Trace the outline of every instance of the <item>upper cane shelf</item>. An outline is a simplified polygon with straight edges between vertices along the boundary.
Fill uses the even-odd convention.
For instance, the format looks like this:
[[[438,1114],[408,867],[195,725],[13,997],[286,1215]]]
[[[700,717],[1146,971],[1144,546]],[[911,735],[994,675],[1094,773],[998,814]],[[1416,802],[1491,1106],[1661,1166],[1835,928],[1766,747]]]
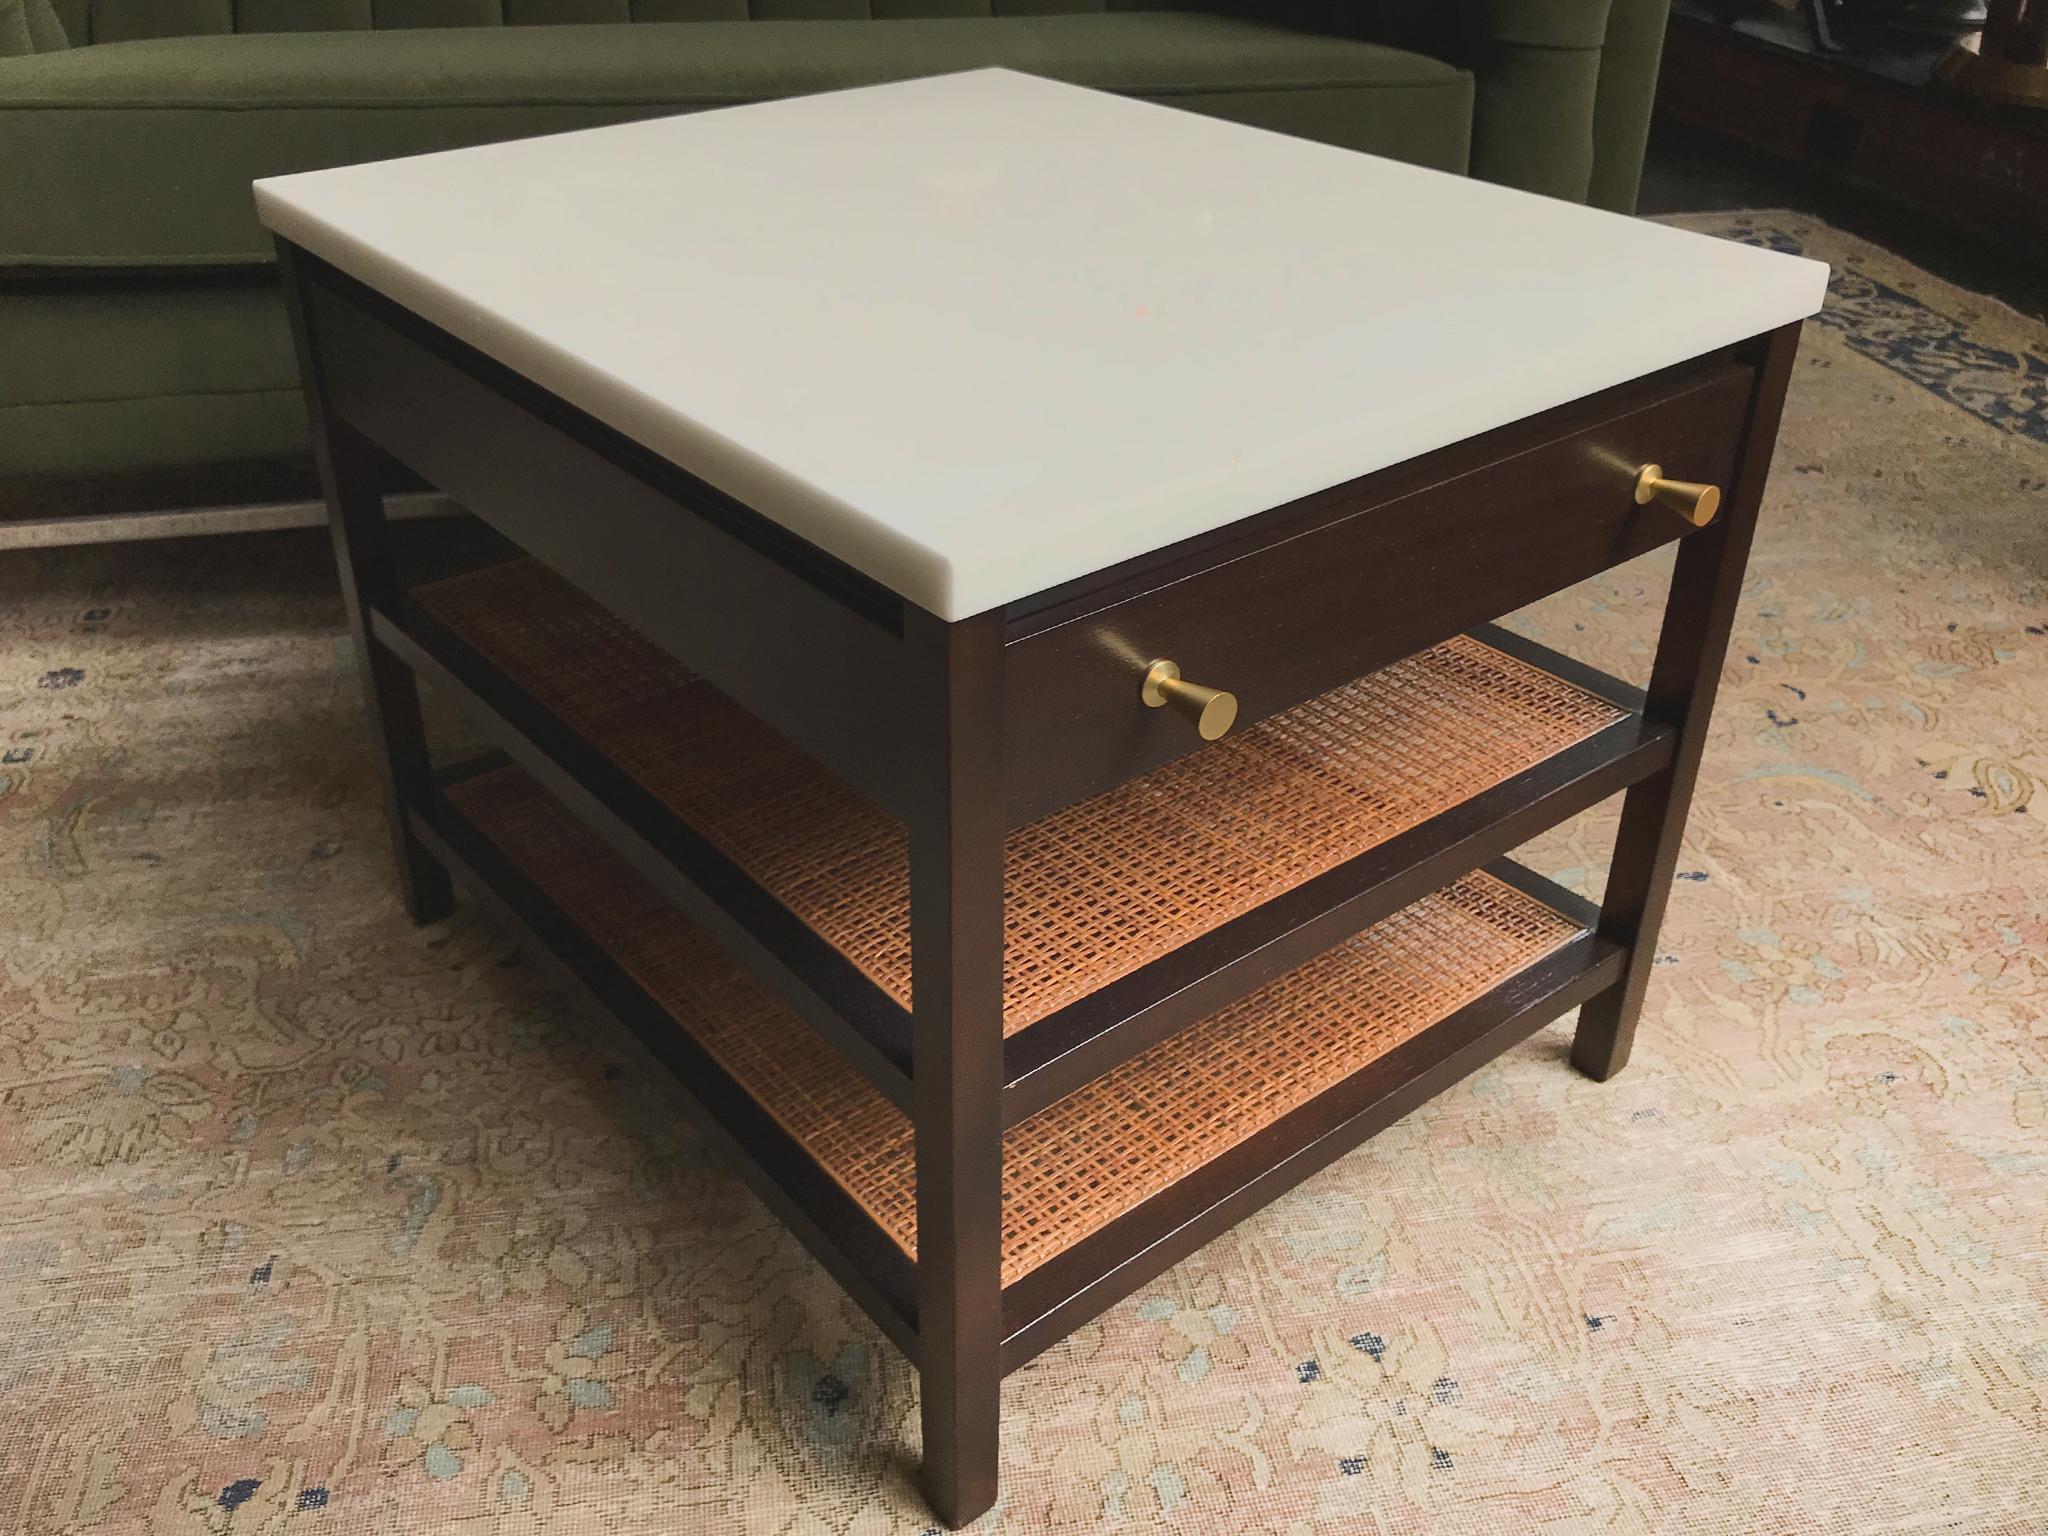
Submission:
[[[1004,1032],[1013,1035],[1123,976],[1624,719],[1620,707],[1469,637],[1459,637],[1276,715],[1185,759],[1010,833],[1005,846]],[[417,613],[438,622],[661,801],[906,1010],[912,1005],[909,852],[905,828],[537,561],[523,558],[431,583],[410,594]]]

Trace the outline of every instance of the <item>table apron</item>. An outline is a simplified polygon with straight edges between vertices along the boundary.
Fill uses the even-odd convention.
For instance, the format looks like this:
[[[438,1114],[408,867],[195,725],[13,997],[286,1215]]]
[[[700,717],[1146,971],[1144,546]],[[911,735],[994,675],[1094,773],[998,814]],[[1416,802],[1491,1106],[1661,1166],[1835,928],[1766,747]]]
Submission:
[[[880,804],[902,815],[912,698],[898,683],[907,669],[906,607],[900,599],[587,418],[410,316],[379,313],[384,301],[359,299],[346,281],[316,277],[306,285],[308,315],[329,407],[380,447],[567,578]]]

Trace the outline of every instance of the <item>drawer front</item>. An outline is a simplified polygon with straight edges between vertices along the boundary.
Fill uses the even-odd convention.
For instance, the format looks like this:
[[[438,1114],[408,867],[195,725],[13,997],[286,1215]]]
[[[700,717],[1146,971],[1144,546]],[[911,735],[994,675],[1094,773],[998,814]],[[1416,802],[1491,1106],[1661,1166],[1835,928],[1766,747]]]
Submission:
[[[1010,820],[1016,825],[1091,795],[1201,746],[1195,727],[1170,708],[1145,708],[1139,693],[1149,663],[1170,658],[1188,681],[1234,693],[1239,728],[1694,531],[1692,524],[1666,506],[1635,502],[1637,467],[1655,462],[1669,478],[1726,486],[1734,468],[1755,380],[1754,369],[1728,360],[1666,385],[1649,401],[1617,400],[1611,413],[1577,417],[1543,440],[1505,449],[1503,456],[1418,480],[1408,465],[1356,483],[1360,508],[1262,546],[1224,545],[1190,575],[1169,566],[1153,586],[1014,639],[1006,650],[1005,740]]]

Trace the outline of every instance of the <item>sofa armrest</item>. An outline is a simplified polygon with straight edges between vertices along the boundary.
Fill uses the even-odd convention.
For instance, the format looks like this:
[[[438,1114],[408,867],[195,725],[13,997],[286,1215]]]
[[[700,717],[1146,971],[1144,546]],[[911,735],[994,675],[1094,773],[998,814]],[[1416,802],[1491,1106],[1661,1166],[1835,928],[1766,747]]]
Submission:
[[[1622,211],[1633,211],[1647,136],[1669,0],[1459,0],[1462,61],[1475,74],[1476,90],[1471,173],[1499,183]]]
[[[1634,213],[1652,117],[1669,13],[1669,0],[1614,0],[1603,50],[1595,120],[1595,160],[1588,198],[1595,206]]]
[[[47,0],[0,0],[0,57],[23,57],[39,53],[55,52],[70,47],[68,35]]]

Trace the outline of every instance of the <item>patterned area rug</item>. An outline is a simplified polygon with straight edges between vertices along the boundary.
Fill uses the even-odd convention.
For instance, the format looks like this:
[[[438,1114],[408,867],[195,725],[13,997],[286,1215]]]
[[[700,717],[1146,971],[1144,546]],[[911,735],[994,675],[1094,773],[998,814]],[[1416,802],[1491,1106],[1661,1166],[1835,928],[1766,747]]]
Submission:
[[[1808,331],[1648,1017],[1630,1070],[1601,1087],[1567,1069],[1565,1026],[1548,1030],[1209,1248],[1008,1382],[1003,1499],[987,1531],[1374,1532],[2039,1532],[2048,1467],[2048,722],[2048,334],[1795,214],[1691,221],[1836,263],[1832,308]],[[476,913],[416,933],[396,909],[332,582],[317,538],[274,535],[0,561],[0,1531],[32,1533],[919,1533],[914,1375],[750,1196],[673,1119],[635,1056],[565,1008]],[[1523,626],[1612,669],[1641,675],[1668,560],[1649,560],[1541,605]],[[1538,868],[1589,888],[1613,821],[1596,815],[1529,850]]]

